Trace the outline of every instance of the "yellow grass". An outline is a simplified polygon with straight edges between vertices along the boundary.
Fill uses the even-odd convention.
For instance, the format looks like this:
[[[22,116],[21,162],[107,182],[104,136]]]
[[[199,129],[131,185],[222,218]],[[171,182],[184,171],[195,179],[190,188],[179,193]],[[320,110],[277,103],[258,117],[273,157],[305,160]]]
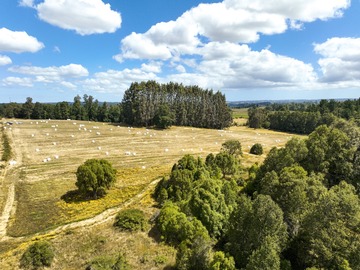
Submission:
[[[241,162],[246,168],[256,162],[262,162],[266,154],[273,146],[281,147],[294,135],[266,130],[256,130],[241,126],[223,130],[200,129],[187,127],[173,127],[167,130],[158,130],[128,127],[83,121],[46,121],[26,120],[20,125],[13,125],[12,130],[8,130],[15,156],[18,163],[11,174],[7,174],[3,182],[8,183],[12,181],[16,182],[16,193],[15,204],[8,228],[8,235],[15,237],[27,235],[23,240],[17,239],[0,242],[0,263],[11,265],[8,269],[12,269],[26,246],[32,241],[31,235],[47,231],[58,226],[92,217],[107,209],[121,205],[144,189],[150,182],[169,173],[173,164],[185,154],[191,154],[205,158],[210,153],[218,153],[222,143],[230,139],[235,139],[241,142],[244,154]],[[56,269],[83,269],[86,262],[95,256],[103,254],[109,249],[116,253],[126,249],[135,254],[129,255],[131,263],[141,269],[149,269],[153,267],[153,261],[158,255],[167,254],[171,265],[174,261],[174,251],[168,247],[161,247],[144,233],[129,236],[122,233],[115,235],[111,224],[105,224],[103,235],[97,226],[60,235],[51,240],[63,254],[57,256]],[[116,184],[103,199],[83,201],[66,201],[61,198],[71,191],[75,190],[76,168],[89,158],[104,158],[110,161],[118,171]],[[144,210],[149,218],[156,210],[151,194],[147,192],[145,197],[135,205]],[[265,154],[259,157],[249,154],[250,147],[256,143],[263,144]],[[102,238],[114,238],[99,250],[92,250],[92,245]],[[146,244],[152,247],[146,256]],[[145,256],[144,263],[139,263],[141,256]],[[0,194],[1,204],[3,204],[5,197]],[[50,162],[42,162],[46,158],[51,158]],[[134,247],[139,250],[133,252]],[[67,246],[71,251],[66,250]],[[82,252],[83,256],[78,255]]]

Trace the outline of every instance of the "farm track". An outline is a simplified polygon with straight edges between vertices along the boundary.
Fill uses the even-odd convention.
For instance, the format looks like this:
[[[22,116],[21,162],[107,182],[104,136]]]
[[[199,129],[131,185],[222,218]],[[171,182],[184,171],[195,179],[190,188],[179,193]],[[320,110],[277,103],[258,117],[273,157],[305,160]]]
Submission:
[[[148,191],[154,187],[162,178],[158,178],[149,183],[143,190],[133,197],[129,199],[120,205],[115,207],[110,208],[97,215],[93,217],[63,225],[51,230],[36,234],[34,236],[47,235],[56,235],[68,230],[71,230],[79,228],[95,226],[109,221],[114,218],[117,213],[124,208],[130,205],[144,197]]]
[[[29,237],[38,237],[44,235],[51,236],[59,234],[68,230],[72,230],[85,227],[89,227],[101,224],[107,222],[115,217],[118,212],[124,208],[125,208],[139,200],[162,179],[158,178],[149,183],[142,191],[133,197],[129,199],[120,205],[115,207],[110,208],[97,215],[93,217],[82,220],[69,223],[50,230],[44,231],[31,236]],[[6,236],[6,226],[10,215],[13,202],[9,203],[9,211],[7,211],[8,216],[3,225],[5,225],[4,229],[0,228],[0,242],[5,240],[9,240],[24,239],[24,237],[10,237]],[[11,194],[8,195],[9,200],[14,199],[15,195],[14,188]]]
[[[7,179],[10,179],[9,183],[10,182],[6,199],[5,205],[2,213],[0,217],[0,241],[6,239],[7,228],[9,221],[13,208],[15,200],[15,184],[18,180],[18,175],[17,170],[22,164],[22,158],[21,154],[18,149],[12,146],[13,160],[17,161],[16,165],[12,165],[6,164],[4,170],[2,177],[2,183],[3,189],[5,188]],[[7,132],[12,140],[12,132]],[[9,177],[8,176],[12,173],[14,174]],[[11,169],[8,168],[11,166]]]

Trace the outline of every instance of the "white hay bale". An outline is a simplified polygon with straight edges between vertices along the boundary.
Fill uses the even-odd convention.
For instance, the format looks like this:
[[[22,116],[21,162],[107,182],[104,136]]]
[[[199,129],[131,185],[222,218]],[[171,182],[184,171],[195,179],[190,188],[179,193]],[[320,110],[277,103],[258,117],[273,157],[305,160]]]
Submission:
[[[99,145],[98,150],[101,150],[101,147]]]
[[[77,125],[77,123],[75,122],[73,122],[73,125]]]
[[[168,152],[170,150],[166,148],[166,149],[163,150],[166,152]]]
[[[71,137],[74,138],[75,137],[72,133]]]
[[[146,166],[142,166],[142,169],[146,169]]]
[[[92,140],[92,143],[95,143],[95,140]]]
[[[36,122],[36,125],[38,125],[38,122]]]
[[[55,142],[51,143],[55,146],[58,144]]]
[[[97,135],[100,135],[100,132],[96,132]]]
[[[47,161],[46,157],[44,160],[43,158],[43,162],[46,163]]]
[[[34,137],[35,135],[36,134],[32,134],[31,137]]]
[[[93,130],[89,130],[90,134],[92,131]]]
[[[38,148],[36,148],[35,151],[38,152],[41,150]]]
[[[85,129],[84,127],[84,131],[87,131],[86,127]]]
[[[54,155],[55,160],[56,159],[59,159],[59,155]]]
[[[108,157],[109,153],[107,150],[105,153]]]
[[[17,161],[13,160],[10,160],[9,165],[12,166],[17,164]]]
[[[135,152],[133,152],[132,155],[135,156],[138,154]]]
[[[55,128],[54,131],[57,131],[57,128]]]
[[[46,133],[46,136],[49,136],[49,133]]]
[[[51,159],[49,156],[47,159],[48,162],[52,160]]]
[[[125,153],[126,156],[130,156],[131,154],[131,152],[127,151]]]

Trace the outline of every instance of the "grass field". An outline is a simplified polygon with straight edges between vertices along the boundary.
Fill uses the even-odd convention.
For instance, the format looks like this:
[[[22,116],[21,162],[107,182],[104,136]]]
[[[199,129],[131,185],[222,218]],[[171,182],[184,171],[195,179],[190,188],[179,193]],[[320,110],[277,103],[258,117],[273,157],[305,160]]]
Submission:
[[[234,119],[241,118],[248,119],[248,108],[233,108],[231,109],[232,111],[232,115]]]
[[[249,148],[256,143],[262,143],[266,154],[274,146],[281,147],[293,135],[265,130],[256,130],[241,126],[223,130],[199,129],[187,127],[173,127],[167,130],[159,130],[127,127],[108,124],[80,121],[57,121],[53,120],[43,121],[27,120],[7,130],[12,143],[14,159],[18,162],[2,180],[2,193],[0,206],[4,205],[6,183],[15,181],[15,203],[6,233],[17,240],[0,241],[0,252],[4,254],[11,251],[14,256],[19,256],[14,246],[22,248],[17,237],[25,236],[26,241],[30,241],[36,233],[45,234],[49,230],[58,226],[93,217],[107,209],[120,205],[136,195],[153,180],[169,173],[173,164],[185,154],[191,154],[205,158],[207,154],[219,152],[222,143],[230,139],[236,139],[241,142],[244,154],[241,162],[245,167],[263,160],[266,155],[260,156],[249,155]],[[63,200],[75,190],[76,168],[89,158],[104,158],[110,161],[118,171],[116,184],[103,199],[96,200],[80,201],[73,199]],[[103,246],[104,252],[113,245],[121,243],[126,246],[139,245],[150,240],[142,233],[128,237],[116,235],[113,241],[108,242]],[[80,230],[61,237],[51,236],[60,249],[66,246],[66,238],[72,238],[75,242],[98,241],[91,238],[101,233],[95,227],[91,232],[96,233],[85,241],[86,234]],[[76,249],[87,249],[79,243],[73,251],[61,259],[63,263],[58,262],[59,268],[53,269],[75,269],[91,257],[102,253],[98,250],[93,252],[84,251],[84,255],[77,264],[64,266],[68,256],[75,256]],[[147,210],[149,217],[156,211],[149,194],[146,200],[142,200],[139,206]],[[150,249],[151,264],[155,257],[165,253],[173,261],[173,250],[163,246],[160,253]],[[113,228],[108,224],[104,227],[105,237],[113,232]],[[146,262],[143,269],[150,269],[149,266]],[[11,265],[11,258],[7,262]]]

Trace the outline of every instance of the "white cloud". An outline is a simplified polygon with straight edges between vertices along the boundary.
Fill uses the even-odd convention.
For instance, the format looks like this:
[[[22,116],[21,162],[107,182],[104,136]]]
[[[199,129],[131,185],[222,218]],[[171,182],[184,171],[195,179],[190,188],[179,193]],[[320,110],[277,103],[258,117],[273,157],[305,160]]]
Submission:
[[[327,40],[327,41],[321,44],[314,44],[314,51],[322,56],[322,58],[318,62],[320,66],[323,76],[322,80],[326,82],[356,81],[360,84],[360,38],[339,38],[335,37]]]
[[[350,0],[270,0],[266,1],[260,0],[225,0],[221,3],[201,4],[184,13],[174,21],[162,22],[152,26],[146,33],[133,33],[121,40],[121,53],[114,58],[121,62],[126,58],[137,59],[151,59],[168,60],[172,58],[178,58],[182,55],[192,55],[207,42],[211,41],[239,43],[250,43],[258,41],[261,34],[270,35],[284,33],[288,28],[302,30],[304,22],[311,22],[319,19],[324,20],[341,16],[344,10],[350,6]]]
[[[20,31],[12,31],[6,28],[1,28],[0,31],[0,51],[14,52],[16,53],[31,52],[33,53],[38,51],[44,48],[44,44],[38,41],[35,37],[29,36],[26,32]]]
[[[161,62],[151,62],[148,64],[143,63],[141,66],[141,70],[145,71],[143,72],[159,73],[163,70],[161,70],[162,64]]]
[[[20,0],[19,3],[20,6],[27,7],[33,7],[34,5],[34,0]]]
[[[269,0],[265,1],[261,0],[244,0],[240,1],[236,0],[224,0],[225,5],[229,8],[250,10],[256,13],[263,12],[280,15],[291,20],[296,20],[304,22],[311,22],[318,19],[325,20],[331,18],[342,16],[343,10],[349,7],[351,3],[351,0]]]
[[[33,85],[31,78],[25,78],[27,77],[22,78],[18,77],[8,77],[2,80],[2,84],[5,86],[12,86],[16,85],[28,87],[32,87]]]
[[[128,89],[131,83],[150,80],[154,80],[158,81],[160,80],[155,73],[151,72],[147,72],[143,70],[139,69],[125,69],[120,71],[116,70],[109,70],[105,72],[101,72],[97,73],[90,79],[83,80],[82,84],[85,90],[86,89],[102,93],[119,93],[119,91],[123,93],[127,89]]]
[[[302,85],[303,86],[316,83],[317,77],[311,65],[289,57],[275,54],[267,50],[257,51],[253,51],[246,45],[240,45],[228,42],[223,43],[217,42],[211,42],[203,47],[199,52],[203,57],[196,69],[196,73],[178,74],[170,75],[169,80],[180,82],[182,79],[191,84],[196,84],[208,88],[235,88],[239,89],[244,88],[263,87],[290,87]]]
[[[45,1],[33,7],[38,11],[38,15],[41,20],[64,29],[74,30],[81,35],[85,35],[107,33],[112,33],[121,27],[121,16],[119,12],[112,10],[110,4],[106,4],[100,0],[43,0]],[[21,1],[25,4],[32,1],[25,1]]]
[[[88,70],[82,66],[77,64],[69,64],[69,65],[57,67],[56,66],[48,67],[24,66],[17,67],[13,67],[9,68],[9,71],[16,73],[24,74],[28,75],[37,76],[40,80],[52,82],[50,81],[57,81],[63,78],[74,78],[88,76]]]
[[[12,61],[9,57],[4,55],[0,55],[0,66],[8,65],[12,63]]]

